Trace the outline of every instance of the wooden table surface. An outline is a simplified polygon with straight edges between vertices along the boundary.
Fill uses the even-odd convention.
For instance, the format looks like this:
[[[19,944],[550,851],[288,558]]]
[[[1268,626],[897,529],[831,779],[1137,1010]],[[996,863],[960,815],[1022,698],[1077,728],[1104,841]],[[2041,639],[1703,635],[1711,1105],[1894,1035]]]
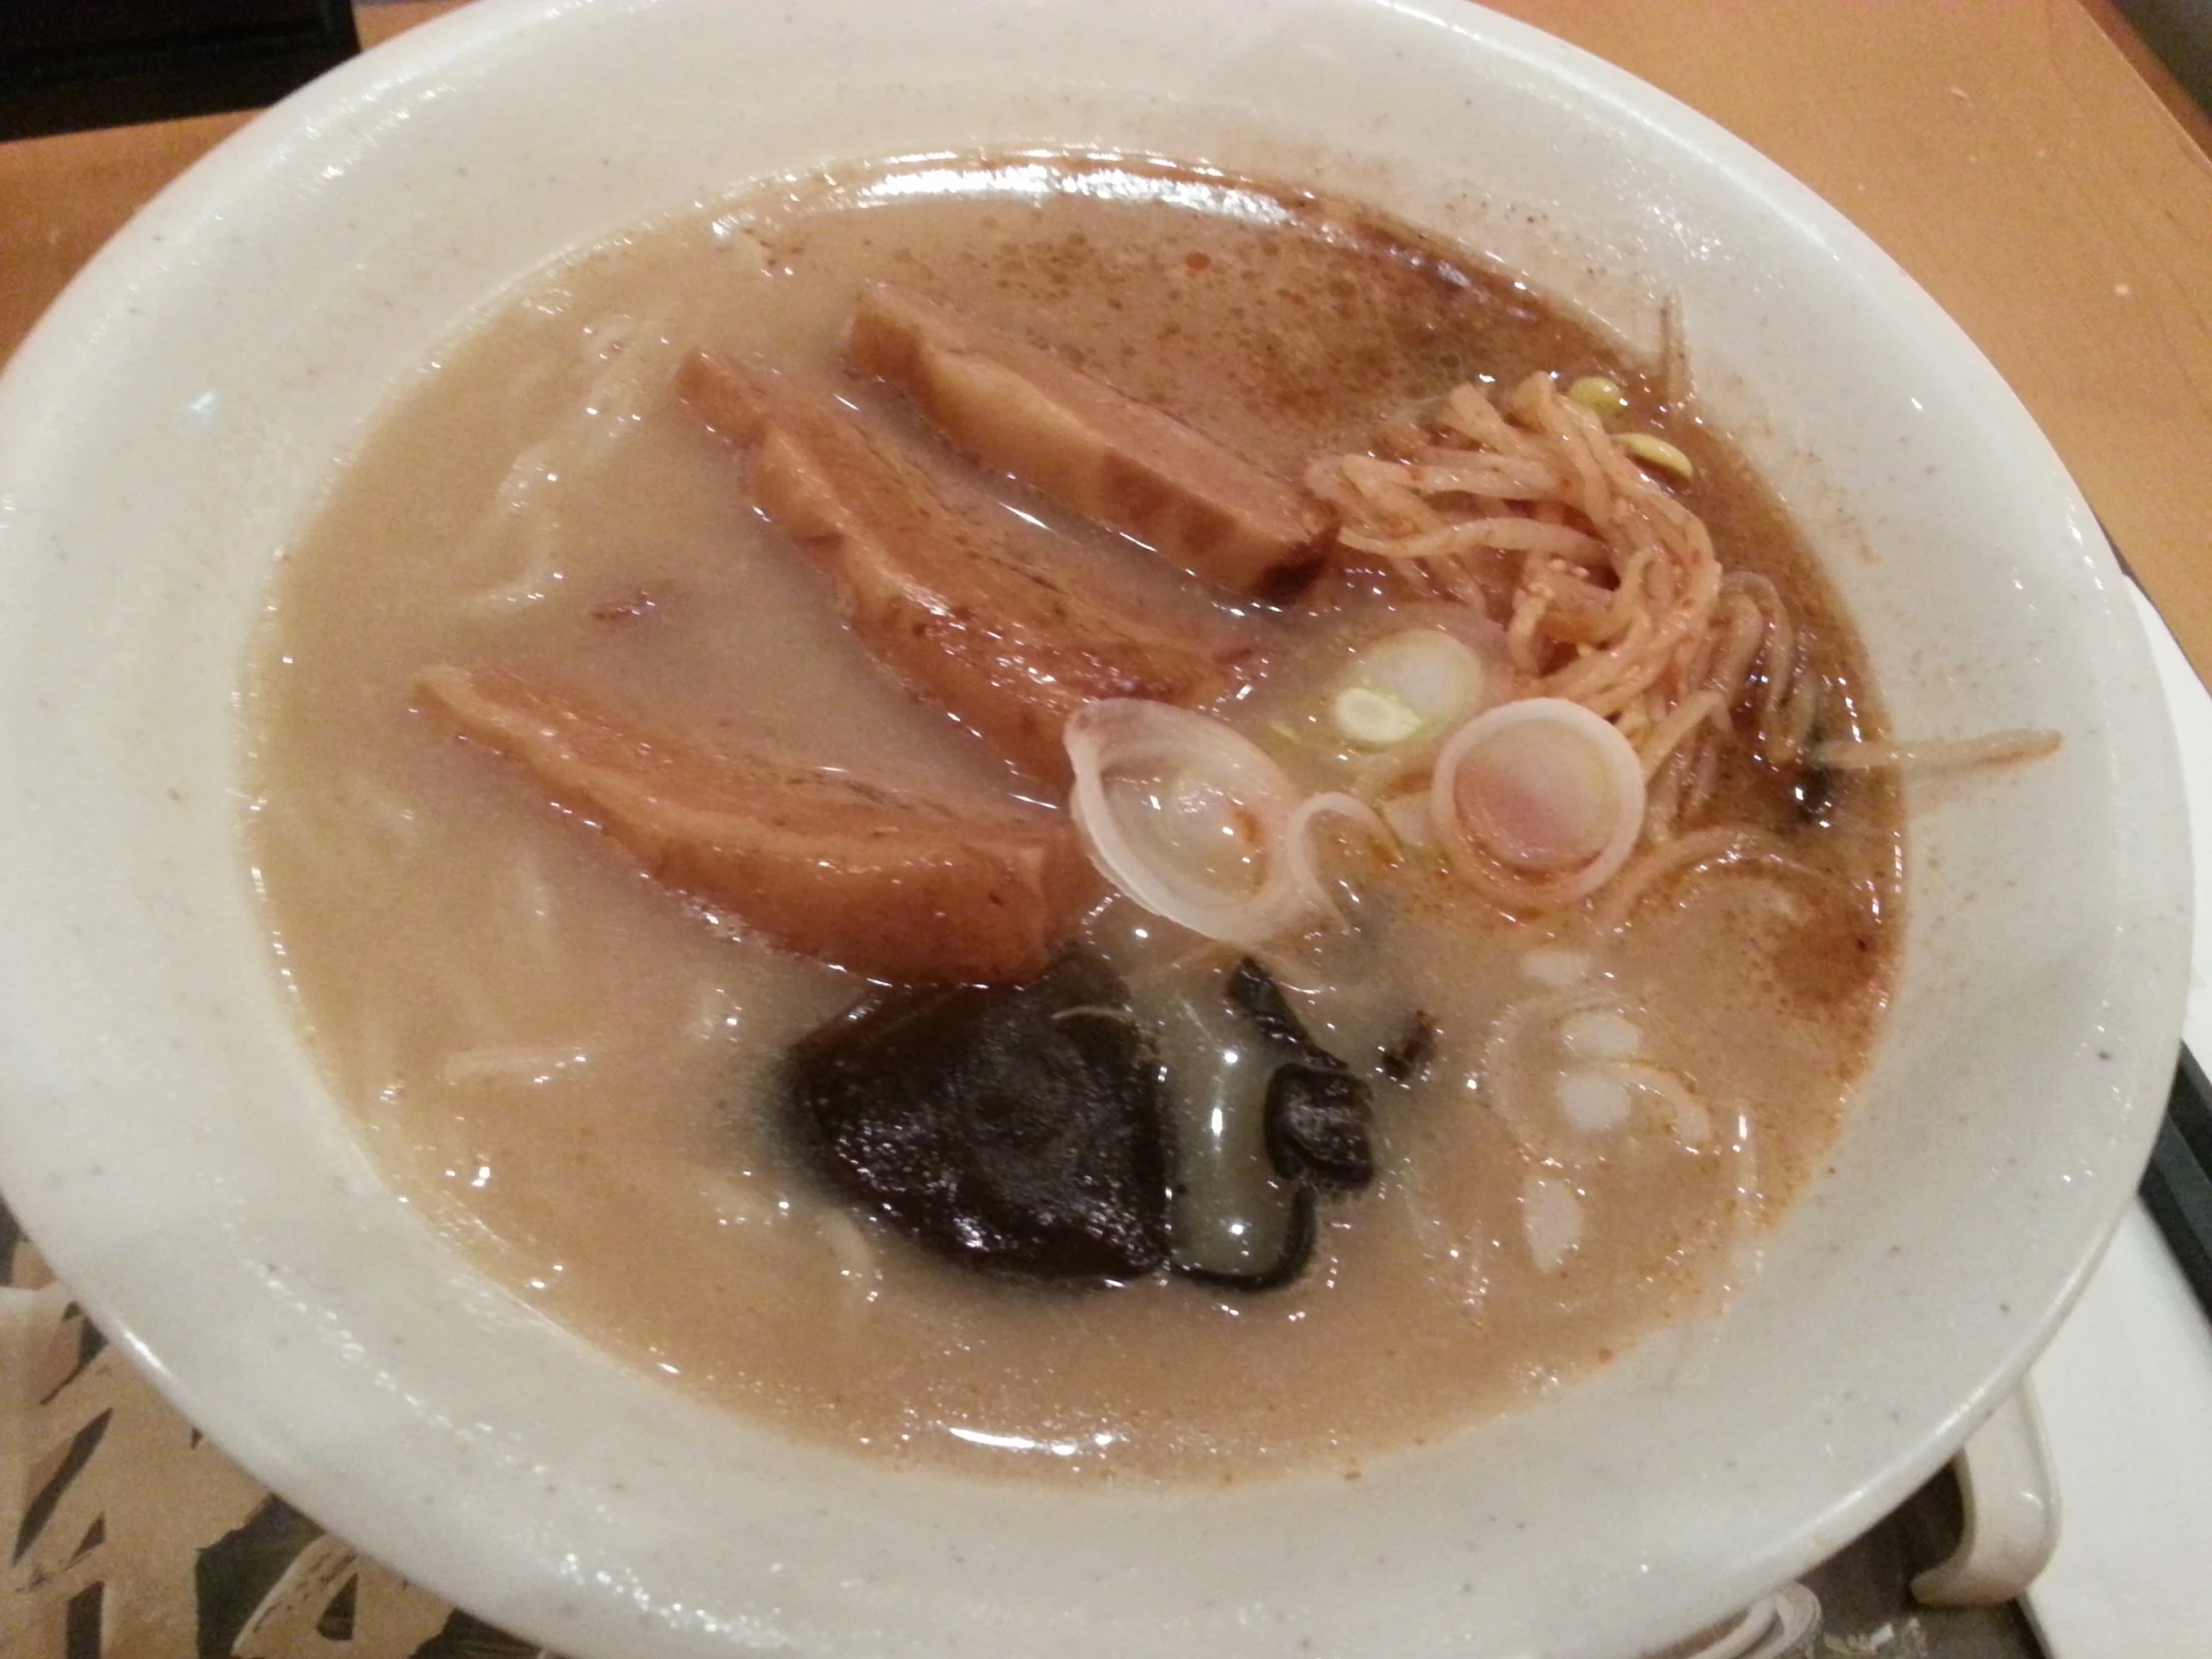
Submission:
[[[2212,129],[2099,0],[1505,0],[1500,8],[1599,53],[1674,94],[1774,157],[1869,232],[1962,323],[2040,420],[2199,670],[2212,678]],[[245,118],[223,116],[0,145],[0,355],[11,348],[74,270],[153,192]],[[363,39],[374,42],[448,8],[446,0],[362,7]]]

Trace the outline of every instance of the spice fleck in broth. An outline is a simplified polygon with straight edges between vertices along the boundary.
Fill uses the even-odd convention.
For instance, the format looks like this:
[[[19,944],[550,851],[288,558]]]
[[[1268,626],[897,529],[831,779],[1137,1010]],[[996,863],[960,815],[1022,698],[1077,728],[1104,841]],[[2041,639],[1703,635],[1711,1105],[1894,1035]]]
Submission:
[[[1860,739],[1870,703],[1854,640],[1794,530],[1733,454],[1607,340],[1510,280],[1354,208],[1157,164],[1025,158],[887,167],[786,185],[644,226],[533,279],[417,375],[363,443],[281,571],[251,691],[256,848],[280,964],[321,1061],[393,1186],[525,1302],[674,1383],[804,1437],[957,1471],[1217,1480],[1357,1463],[1490,1415],[1721,1299],[1751,1236],[1804,1186],[1867,1059],[1894,970],[1900,821],[1886,775],[1805,770],[1806,741]],[[487,742],[500,686],[549,687],[701,756],[774,752],[933,825],[979,814],[997,834],[1083,848],[1010,956],[996,934],[968,978],[1021,977],[1076,948],[1088,977],[1024,1017],[1113,1021],[1169,1140],[1167,1175],[1131,1154],[1157,1215],[1119,1270],[1059,1279],[955,1264],[967,1218],[938,1243],[825,1164],[843,1143],[803,1109],[823,1041],[852,1004],[908,1013],[842,962],[883,942],[657,884],[598,777],[558,787],[520,752],[558,724],[541,709]],[[862,420],[904,477],[972,503],[976,532],[1202,666],[1078,708],[1060,742],[1029,751],[869,630],[741,435],[709,429],[697,351],[838,420]],[[1537,373],[1616,429],[1639,477],[1703,520],[1728,575],[1709,656],[1747,653],[1736,685],[1683,717],[1679,762],[1630,781],[1574,761],[1564,784],[1520,791],[1516,755],[1593,725],[1665,742],[1642,705],[1464,745],[1440,794],[1427,781],[1452,749],[1424,697],[1494,720],[1582,659],[1542,629],[1619,591],[1586,516],[1463,490],[1397,501],[1360,465],[1474,467],[1488,489],[1538,489],[1513,447],[1550,417],[1514,392]],[[919,296],[1194,428],[1293,493],[1324,551],[1212,569],[1097,526],[1079,499],[1003,476],[957,411],[851,367],[847,323],[869,292]],[[1287,800],[1350,800],[1303,818],[1305,884],[1269,886],[1246,848],[1189,841],[1179,881],[1222,884],[1218,938],[1163,916],[1115,861],[1116,825],[1161,803],[1235,841],[1258,811],[1199,766],[1106,776],[1079,839],[1067,802],[1129,742],[1108,711],[1203,729],[1196,754],[1256,754]],[[1191,1217],[1194,1143],[1231,1051],[1302,1077],[1255,1222]],[[1612,873],[1562,898],[1607,853],[1574,805],[1625,793],[1640,805]],[[1448,426],[1452,388],[1473,387],[1505,426],[1483,441]],[[1482,585],[1556,581],[1536,625]],[[1534,822],[1533,836],[1469,875],[1466,848]],[[1430,566],[1399,545],[1440,527],[1466,545]],[[1465,846],[1435,837],[1434,803],[1469,804]],[[751,773],[761,800],[798,787]]]

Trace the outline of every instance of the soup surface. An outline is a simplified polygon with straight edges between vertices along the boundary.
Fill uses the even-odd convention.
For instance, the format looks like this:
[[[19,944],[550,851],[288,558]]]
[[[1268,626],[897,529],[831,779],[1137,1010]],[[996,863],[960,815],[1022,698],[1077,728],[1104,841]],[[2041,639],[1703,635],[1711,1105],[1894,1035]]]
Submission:
[[[283,559],[248,703],[256,789],[250,831],[280,967],[321,1061],[392,1183],[527,1303],[679,1385],[810,1438],[963,1472],[1222,1480],[1361,1460],[1443,1434],[1606,1361],[1661,1324],[1717,1306],[1767,1223],[1815,1170],[1868,1053],[1893,973],[1900,824],[1886,780],[1725,762],[1700,820],[1750,826],[1784,857],[1719,857],[1655,888],[1623,922],[1598,899],[1516,917],[1410,849],[1367,907],[1388,916],[1380,957],[1331,940],[1272,967],[1323,1042],[1352,1044],[1363,1020],[1419,1018],[1426,1051],[1407,1079],[1375,1083],[1376,1179],[1322,1206],[1311,1265],[1286,1287],[1237,1291],[1164,1274],[1105,1289],[1034,1284],[949,1267],[828,1193],[794,1153],[773,1103],[790,1046],[867,988],[657,885],[590,824],[420,706],[414,681],[431,664],[543,670],[646,722],[981,800],[1061,805],[965,727],[902,690],[843,625],[824,576],[752,507],[738,462],[670,390],[696,347],[762,357],[919,442],[901,402],[840,367],[838,335],[864,280],[892,279],[1043,344],[1290,479],[1461,382],[1508,388],[1533,371],[1612,378],[1634,423],[1675,443],[1696,471],[1680,488],[1732,570],[1764,574],[1795,616],[1826,736],[1857,736],[1869,705],[1851,635],[1790,524],[1730,451],[1603,338],[1515,282],[1348,207],[1153,164],[1024,158],[889,166],[779,186],[646,225],[533,279],[426,363],[342,471],[320,515]],[[1148,555],[996,479],[989,486],[1070,561],[1144,607],[1266,637],[1269,663],[1331,662],[1382,618],[1435,613],[1350,570],[1285,612],[1224,602]],[[1345,787],[1309,741],[1317,670],[1269,667],[1219,712],[1312,789]],[[1120,963],[1172,949],[1174,931],[1117,896],[1084,925]],[[1575,1107],[1562,1082],[1591,1057],[1614,1079]]]

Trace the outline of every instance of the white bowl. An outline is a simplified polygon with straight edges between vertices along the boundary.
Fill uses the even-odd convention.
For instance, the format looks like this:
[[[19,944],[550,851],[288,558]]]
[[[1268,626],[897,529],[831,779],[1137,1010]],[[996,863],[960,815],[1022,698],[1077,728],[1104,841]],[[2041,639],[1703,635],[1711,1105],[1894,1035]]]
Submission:
[[[305,1510],[436,1591],[571,1654],[1053,1652],[1063,1658],[1418,1653],[1620,1658],[1710,1621],[1847,1541],[1940,1462],[2049,1334],[2134,1184],[2174,1057],[2189,901],[2170,737],[2122,580],[2086,508],[2017,402],[1954,326],[1864,236],[1743,145],[1624,74],[1457,0],[484,0],[330,75],[235,136],[123,232],[56,305],[0,383],[0,751],[14,799],[0,830],[0,1179],[61,1273],[198,1423]],[[770,172],[896,153],[1038,142],[1160,152],[1328,185],[1453,235],[1648,342],[1660,294],[1678,293],[1707,404],[1771,472],[1827,554],[1902,731],[1956,734],[2023,725],[2062,729],[2063,752],[2038,766],[1914,794],[1906,969],[1896,1017],[1829,1169],[1771,1238],[1764,1273],[1723,1320],[1433,1449],[1382,1460],[1361,1482],[1297,1478],[1216,1492],[1074,1494],[900,1475],[774,1437],[626,1372],[509,1300],[391,1198],[301,1049],[272,975],[242,845],[235,688],[277,552],[409,365],[528,271],[631,220]]]

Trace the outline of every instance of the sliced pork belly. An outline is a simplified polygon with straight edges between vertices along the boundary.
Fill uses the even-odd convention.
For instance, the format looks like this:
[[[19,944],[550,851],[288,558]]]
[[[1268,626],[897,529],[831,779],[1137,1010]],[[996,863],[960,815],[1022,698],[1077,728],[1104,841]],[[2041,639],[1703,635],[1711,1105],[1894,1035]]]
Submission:
[[[1149,615],[1032,556],[1005,515],[979,495],[965,503],[870,435],[859,416],[764,367],[702,352],[686,363],[678,390],[712,429],[749,453],[752,496],[767,516],[835,579],[844,616],[866,647],[915,691],[970,725],[1031,776],[1064,785],[1069,775],[1061,734],[1068,716],[1091,698],[1140,697],[1186,706],[1207,702],[1231,687],[1250,647],[1225,624],[1197,613]]]
[[[1058,503],[1146,544],[1201,580],[1237,597],[1277,601],[1296,596],[1319,572],[1325,559],[1320,524],[1309,501],[1293,486],[1180,420],[1116,390],[1051,353],[987,327],[936,301],[891,284],[866,286],[844,337],[849,366],[897,386],[954,445],[983,464],[1015,475]]]
[[[418,676],[418,692],[467,735],[519,761],[555,800],[594,820],[659,881],[731,911],[778,945],[882,979],[919,983],[1026,981],[1041,973],[1100,889],[1069,823],[1042,812],[993,811],[759,754],[734,754],[632,729],[558,683],[508,670],[437,667]]]

